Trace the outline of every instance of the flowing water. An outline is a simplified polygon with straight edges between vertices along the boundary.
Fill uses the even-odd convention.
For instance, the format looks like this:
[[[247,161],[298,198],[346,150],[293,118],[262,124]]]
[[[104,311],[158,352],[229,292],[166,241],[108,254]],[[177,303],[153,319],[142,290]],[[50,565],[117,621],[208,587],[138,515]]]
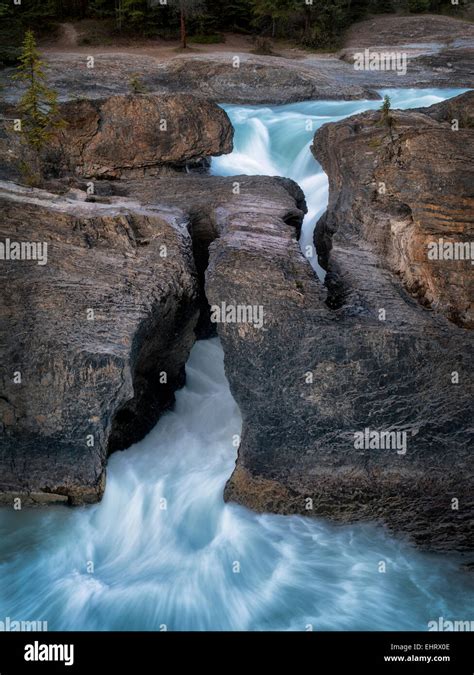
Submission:
[[[380,108],[380,101],[317,101],[278,106],[224,106],[235,128],[234,153],[213,160],[213,172],[217,175],[236,175],[240,174],[257,175],[284,176],[294,179],[305,192],[308,210],[303,225],[300,241],[302,250],[320,277],[324,278],[324,271],[319,267],[313,244],[313,234],[316,221],[325,211],[328,199],[328,180],[320,165],[313,157],[310,148],[316,130],[325,123],[336,121],[365,110]],[[390,96],[393,108],[402,109],[429,106],[462,93],[467,90],[402,89],[398,90],[381,90],[380,94]]]
[[[459,571],[456,558],[424,554],[373,525],[340,526],[296,516],[258,515],[244,508],[222,502],[223,487],[234,466],[236,450],[232,442],[242,423],[224,374],[222,349],[217,339],[196,343],[187,365],[187,384],[177,395],[176,405],[143,441],[110,459],[105,496],[101,504],[77,509],[57,507],[37,511],[0,509],[0,620],[47,621],[50,630],[208,630],[308,630],[367,629],[426,630],[429,620],[446,619],[469,620],[474,598],[473,579]],[[285,175],[296,179],[307,193],[309,213],[305,221],[303,248],[311,244],[311,233],[317,215],[324,210],[327,199],[327,180],[307,149],[318,125],[364,109],[378,107],[379,101],[301,103],[279,107],[226,106],[237,130],[234,154],[214,160],[213,171],[217,174],[256,174]],[[395,107],[425,106],[459,92],[453,91],[409,91],[390,92]]]

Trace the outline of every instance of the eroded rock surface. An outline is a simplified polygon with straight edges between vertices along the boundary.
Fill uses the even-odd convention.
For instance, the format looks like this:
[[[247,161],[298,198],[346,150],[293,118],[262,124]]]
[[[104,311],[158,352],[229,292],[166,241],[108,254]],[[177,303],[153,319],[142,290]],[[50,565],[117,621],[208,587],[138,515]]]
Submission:
[[[407,71],[400,75],[392,69],[354,71],[353,82],[376,88],[387,87],[473,87],[474,29],[472,22],[453,17],[436,15],[408,16],[379,15],[355,24],[348,30],[344,47],[340,53],[342,59],[352,65],[354,61],[354,55],[363,52],[366,48],[372,53],[393,53],[406,56],[407,62]]]
[[[350,252],[357,248],[370,248],[370,255],[376,254],[390,270],[399,276],[410,293],[426,306],[437,310],[461,326],[473,328],[474,271],[470,252],[474,231],[474,198],[472,192],[474,181],[474,93],[469,93],[422,110],[394,111],[385,122],[379,112],[370,112],[351,117],[337,124],[325,125],[316,136],[313,151],[330,177],[330,202],[328,212],[318,225],[316,236],[322,262],[327,265],[327,257],[332,246],[329,282],[336,304],[339,296],[352,292],[355,276],[361,277],[365,272]],[[439,258],[439,249],[448,257],[451,244],[455,255],[455,246],[465,259]],[[356,264],[348,266],[349,254]]]
[[[107,453],[127,447],[144,436],[172,401],[175,389],[184,384],[184,366],[194,339],[199,312],[203,310],[202,329],[210,331],[203,285],[208,245],[228,221],[282,223],[290,233],[295,230],[285,222],[300,224],[305,202],[301,191],[289,180],[255,177],[222,178],[198,175],[180,176],[123,181],[97,181],[95,197],[86,194],[87,181],[61,196],[8,183],[0,184],[0,242],[48,242],[47,265],[38,265],[36,261],[1,261],[2,297],[0,333],[1,373],[0,502],[11,503],[14,497],[21,496],[24,504],[64,501],[74,504],[97,501],[103,495]],[[204,242],[203,259],[192,259],[200,242]],[[235,180],[242,184],[241,194],[235,194]]]
[[[97,501],[103,493],[106,457],[111,450],[127,447],[150,430],[162,410],[172,403],[174,390],[183,384],[184,366],[194,339],[194,329],[197,319],[197,283],[184,214],[178,210],[151,211],[134,204],[94,204],[2,183],[0,191],[1,212],[0,241],[47,243],[47,264],[39,266],[35,260],[3,260],[0,269],[2,279],[0,349],[2,356],[1,373],[0,501],[11,504],[13,496],[21,496],[25,504],[64,500],[74,504]]]
[[[57,176],[68,174],[90,178],[114,178],[175,172],[198,166],[210,157],[232,152],[233,129],[227,114],[217,105],[189,95],[168,95],[136,94],[95,100],[81,99],[60,104],[60,115],[66,124],[49,143],[44,159],[47,171]],[[4,177],[9,169],[12,178],[18,174],[18,163],[25,151],[12,124],[17,114],[13,105],[4,110],[3,135],[0,139]]]
[[[341,522],[372,521],[384,523],[427,549],[472,551],[472,435],[470,428],[472,396],[470,356],[472,349],[471,333],[444,317],[442,302],[431,312],[406,290],[407,283],[393,262],[406,259],[408,268],[416,227],[402,226],[408,209],[395,210],[397,227],[389,227],[392,212],[387,201],[379,202],[367,177],[367,164],[374,165],[386,180],[388,194],[396,190],[396,204],[411,204],[417,219],[429,211],[427,181],[446,190],[447,206],[441,207],[442,196],[435,198],[446,227],[461,231],[469,221],[462,187],[458,187],[459,206],[455,212],[450,199],[450,185],[466,184],[462,137],[436,121],[434,117],[419,113],[395,114],[394,133],[407,133],[398,171],[409,166],[410,174],[405,182],[393,171],[388,179],[371,141],[373,133],[385,148],[387,130],[374,123],[380,116],[372,113],[325,127],[316,135],[316,153],[330,173],[332,201],[319,229],[318,248],[332,280],[336,272],[344,280],[344,293],[337,295],[330,283],[329,304],[325,302],[325,291],[298,250],[295,231],[279,219],[229,219],[211,248],[206,288],[210,302],[263,307],[264,328],[247,323],[219,323],[218,328],[226,356],[226,372],[243,417],[243,431],[236,468],[226,488],[225,497],[257,510],[327,517]],[[449,167],[432,161],[418,187],[413,171],[422,171],[422,153],[435,152],[434,138],[446,160],[454,142],[460,154],[451,158]],[[434,133],[429,146],[417,143],[416,122],[423,122],[421,136]],[[360,220],[353,217],[352,205],[360,206]],[[459,282],[463,289],[469,273],[464,269]],[[367,137],[359,146],[353,139]],[[395,145],[393,161],[400,157]],[[334,245],[329,254],[329,237]]]
[[[77,97],[102,98],[131,92],[131,74],[139,80],[141,87],[154,94],[191,94],[216,103],[241,103],[245,104],[286,103],[315,99],[361,99],[380,98],[377,94],[358,82],[354,83],[333,77],[331,70],[327,70],[328,59],[319,59],[317,64],[274,56],[229,53],[194,56],[183,55],[167,60],[161,60],[159,50],[155,56],[139,54],[123,54],[118,48],[116,53],[99,52],[95,56],[95,69],[85,68],[86,55],[79,52],[47,53],[49,83],[58,91],[62,101]],[[12,104],[19,97],[19,90],[9,79],[12,69],[0,70],[0,82],[3,86],[2,96]],[[334,62],[350,74],[352,70],[348,65],[333,57]]]

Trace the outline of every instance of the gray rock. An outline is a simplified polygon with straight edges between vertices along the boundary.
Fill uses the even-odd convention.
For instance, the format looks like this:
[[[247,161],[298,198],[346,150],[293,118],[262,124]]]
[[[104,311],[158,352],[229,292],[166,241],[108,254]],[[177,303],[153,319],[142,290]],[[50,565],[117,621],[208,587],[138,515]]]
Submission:
[[[1,262],[0,348],[1,372],[0,503],[12,503],[13,497],[20,496],[25,504],[61,501],[77,504],[97,501],[103,494],[107,453],[137,441],[153,427],[160,413],[172,403],[174,390],[184,383],[184,366],[194,339],[198,290],[184,214],[178,210],[149,211],[132,203],[90,203],[1,183],[0,242],[47,242],[47,264],[39,266],[35,260],[6,260]]]
[[[227,114],[217,105],[189,95],[180,94],[170,95],[136,95],[114,96],[105,99],[72,101],[60,104],[59,113],[65,125],[51,140],[43,153],[44,171],[58,177],[69,174],[91,178],[117,178],[127,176],[140,176],[183,171],[201,165],[210,157],[232,152],[233,129]],[[22,136],[14,131],[13,122],[5,121],[0,139],[0,148],[3,158],[1,162],[4,177],[17,178],[19,162],[28,160],[27,152],[20,140]],[[14,105],[4,108],[4,117],[11,121],[16,115]]]
[[[347,100],[381,98],[377,94],[358,82],[333,77],[328,67],[330,59],[318,59],[317,64],[284,58],[229,53],[199,56],[181,56],[165,61],[150,56],[123,54],[119,51],[115,54],[96,54],[95,59],[95,68],[89,69],[85,67],[86,55],[78,53],[47,54],[48,68],[48,81],[59,93],[61,100],[104,98],[119,94],[130,94],[130,73],[135,73],[146,91],[157,94],[191,94],[216,103],[270,104],[285,103],[315,99]],[[21,90],[10,82],[11,68],[0,72],[0,83],[4,88],[2,92],[3,98],[10,103],[15,103]],[[352,69],[344,63],[344,68],[351,77]],[[333,56],[333,62],[340,63]]]
[[[0,442],[0,503],[10,503],[19,495],[25,505],[63,501],[76,505],[100,500],[104,489],[106,458],[111,451],[125,448],[145,435],[172,403],[175,389],[184,384],[184,365],[193,342],[198,314],[202,310],[201,331],[211,333],[203,287],[208,247],[202,247],[203,259],[196,255],[197,269],[192,256],[201,240],[212,240],[226,220],[244,218],[250,223],[265,218],[301,222],[304,200],[301,192],[290,180],[252,177],[223,178],[204,176],[179,176],[120,181],[98,181],[93,202],[80,184],[62,195],[0,182],[0,242],[48,242],[48,264],[39,266],[36,261],[2,260],[0,272],[3,291],[0,309],[0,391],[1,433]],[[242,186],[241,195],[233,194],[236,179]],[[15,382],[15,373],[21,373],[21,382]]]
[[[230,385],[244,418],[237,465],[225,491],[225,497],[256,510],[326,517],[341,522],[368,521],[384,523],[426,549],[472,551],[473,523],[470,359],[472,335],[437,312],[428,310],[408,293],[401,278],[391,269],[389,240],[396,249],[402,229],[388,229],[390,217],[405,219],[406,211],[385,212],[388,203],[375,201],[366,170],[378,155],[368,142],[377,112],[324,127],[316,135],[315,152],[329,172],[331,184],[330,208],[320,224],[317,241],[322,261],[328,267],[330,281],[336,272],[345,284],[330,285],[328,296],[297,247],[297,231],[283,219],[266,215],[252,221],[243,215],[227,219],[211,248],[206,288],[211,303],[263,307],[264,328],[247,323],[218,323]],[[404,203],[418,194],[414,175],[397,182],[397,200]],[[407,117],[396,115],[397,124],[416,125],[422,119],[428,134],[438,123],[419,112]],[[418,170],[422,162],[418,144],[412,157],[407,143],[399,170],[410,160]],[[444,174],[443,164],[432,161],[429,170],[433,180]],[[462,182],[461,163],[453,163],[453,184]],[[444,214],[453,226],[454,211],[445,208]],[[377,124],[374,133],[387,135],[387,130]],[[372,217],[373,209],[378,208],[379,219]],[[446,139],[453,132],[445,128]]]

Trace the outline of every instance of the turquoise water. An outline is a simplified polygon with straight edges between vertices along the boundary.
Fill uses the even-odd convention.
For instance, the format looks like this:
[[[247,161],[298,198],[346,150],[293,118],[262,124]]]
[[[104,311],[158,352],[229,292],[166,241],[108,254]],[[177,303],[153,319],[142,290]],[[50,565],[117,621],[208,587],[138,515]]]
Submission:
[[[75,509],[59,507],[36,511],[0,509],[0,620],[47,621],[50,630],[309,630],[426,630],[429,620],[446,619],[471,620],[474,597],[473,579],[459,571],[456,558],[423,554],[373,525],[336,526],[321,520],[258,514],[222,501],[223,487],[234,466],[236,452],[232,437],[240,431],[241,419],[224,374],[222,349],[217,339],[196,343],[187,365],[187,385],[178,393],[175,409],[165,415],[144,441],[110,459],[105,497],[100,505]],[[324,210],[328,190],[325,176],[307,150],[316,126],[370,107],[379,107],[380,102],[308,102],[280,107],[226,106],[236,126],[236,149],[232,155],[214,160],[213,171],[220,174],[262,173],[286,175],[297,179],[306,192],[311,212],[304,225],[309,238],[316,214]],[[393,103],[403,107],[426,105],[459,92],[391,91]],[[314,131],[306,131],[306,119],[314,120]]]
[[[251,106],[229,105],[224,107],[230,117],[236,132],[233,153],[213,160],[213,172],[217,175],[236,175],[240,173],[255,175],[285,176],[294,179],[306,194],[308,213],[305,219],[300,241],[303,252],[321,278],[325,276],[317,263],[317,257],[313,245],[313,234],[315,223],[325,210],[328,198],[328,180],[320,165],[311,154],[310,148],[316,130],[325,123],[336,121],[365,110],[380,108],[381,101],[316,101],[277,106]],[[403,109],[428,106],[460,94],[467,90],[459,89],[442,90],[434,89],[406,89],[402,90],[379,90],[382,96],[389,94],[393,108]]]

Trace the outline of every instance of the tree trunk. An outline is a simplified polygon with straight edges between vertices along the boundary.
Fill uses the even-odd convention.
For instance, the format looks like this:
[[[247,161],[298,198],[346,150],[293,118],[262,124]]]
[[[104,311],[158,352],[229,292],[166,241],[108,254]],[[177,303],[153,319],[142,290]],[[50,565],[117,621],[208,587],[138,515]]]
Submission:
[[[275,38],[276,32],[276,21],[273,17],[272,22],[272,38]]]
[[[185,15],[184,10],[181,10],[181,41],[182,47],[183,49],[187,48],[187,41],[186,28]]]
[[[309,32],[311,27],[311,10],[309,7],[305,8],[305,20],[304,35],[308,35]]]
[[[122,29],[122,18],[123,4],[123,0],[116,0],[116,25],[119,31],[123,30]]]

